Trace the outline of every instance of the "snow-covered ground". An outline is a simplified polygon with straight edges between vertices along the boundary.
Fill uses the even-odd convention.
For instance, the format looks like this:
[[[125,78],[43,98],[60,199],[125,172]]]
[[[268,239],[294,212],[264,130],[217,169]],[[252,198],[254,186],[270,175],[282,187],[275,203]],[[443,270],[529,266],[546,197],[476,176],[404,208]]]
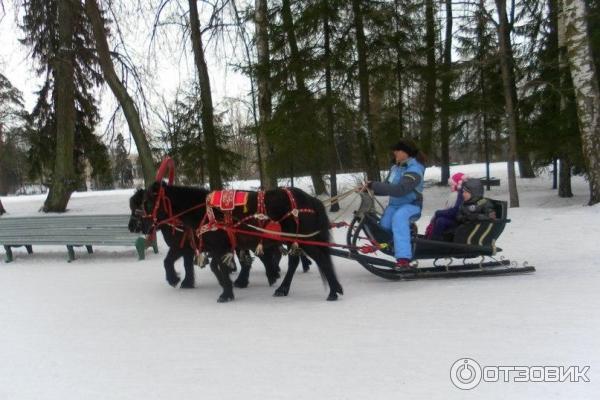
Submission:
[[[485,399],[597,399],[600,394],[600,206],[588,207],[587,183],[579,177],[574,180],[575,197],[561,200],[552,189],[549,176],[518,182],[522,208],[509,210],[511,222],[498,242],[508,257],[535,265],[538,271],[530,275],[450,280],[391,282],[378,278],[350,260],[333,260],[346,294],[337,302],[325,302],[326,293],[316,270],[296,275],[289,298],[274,298],[259,262],[252,271],[250,288],[237,291],[234,303],[216,304],[220,288],[209,270],[197,269],[195,290],[173,290],[163,279],[162,258],[166,252],[163,244],[159,255],[149,254],[145,261],[136,261],[134,248],[98,248],[92,256],[80,250],[76,262],[67,263],[65,248],[36,246],[32,256],[17,248],[13,264],[0,263],[0,400],[191,399]],[[454,388],[449,376],[452,363],[468,356],[483,366],[590,366],[587,383],[547,383],[483,382],[470,392]],[[68,208],[71,213],[128,213],[129,190],[74,194]],[[45,195],[1,198],[10,215],[35,215],[45,199]],[[419,225],[423,230],[434,210],[444,205],[447,189],[429,186],[425,193],[425,209]],[[493,175],[502,179],[502,186],[488,193],[489,197],[507,199],[505,165],[493,164]],[[357,202],[354,195],[344,202],[344,215],[330,215],[335,220],[348,219]],[[452,168],[476,176],[484,175],[482,164]],[[357,183],[353,176],[341,179],[346,190]],[[427,178],[436,179],[440,171],[428,169]],[[342,243],[344,232],[335,232],[336,239]]]

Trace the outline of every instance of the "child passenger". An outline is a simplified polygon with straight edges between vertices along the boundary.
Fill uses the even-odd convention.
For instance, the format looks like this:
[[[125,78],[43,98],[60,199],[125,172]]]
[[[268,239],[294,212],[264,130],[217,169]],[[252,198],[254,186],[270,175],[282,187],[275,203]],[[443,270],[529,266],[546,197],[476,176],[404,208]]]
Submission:
[[[484,186],[480,179],[473,179],[475,178],[466,180],[463,184],[463,203],[460,207],[456,219],[457,223],[463,223],[473,221],[486,221],[496,219],[496,214],[494,206],[490,200],[483,197],[484,193]]]
[[[443,240],[444,232],[453,230],[457,226],[456,218],[463,201],[463,195],[462,184],[468,177],[464,174],[459,172],[452,175],[448,182],[450,187],[451,192],[446,204],[446,208],[436,211],[425,233],[426,238],[436,240]]]

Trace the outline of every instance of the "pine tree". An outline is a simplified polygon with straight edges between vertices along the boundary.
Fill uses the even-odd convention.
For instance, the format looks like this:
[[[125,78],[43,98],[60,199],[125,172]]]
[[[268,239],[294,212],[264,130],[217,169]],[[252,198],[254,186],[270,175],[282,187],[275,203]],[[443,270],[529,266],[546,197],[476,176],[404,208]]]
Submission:
[[[502,150],[505,146],[506,139],[503,132],[504,100],[502,96],[494,95],[503,91],[503,87],[498,54],[498,36],[486,9],[484,0],[479,0],[472,11],[460,20],[459,31],[457,38],[457,46],[459,57],[457,82],[454,88],[458,95],[453,104],[457,125],[451,130],[453,147],[462,158],[455,161],[462,161],[487,159],[492,160],[503,157]]]
[[[425,41],[426,63],[423,73],[423,77],[425,88],[425,94],[423,106],[420,137],[422,150],[432,158],[436,158],[434,153],[433,144],[433,133],[435,116],[436,96],[437,75],[436,50],[436,26],[434,17],[435,11],[434,0],[425,0],[425,16],[426,32]]]
[[[534,157],[535,163],[540,166],[546,166],[556,159],[560,159],[560,175],[558,193],[560,197],[573,197],[570,180],[573,167],[581,170],[584,166],[580,163],[581,145],[572,86],[565,63],[564,49],[562,49],[558,21],[558,1],[550,0],[546,4],[533,2],[526,8],[531,12],[527,19],[531,22],[523,27],[528,39],[527,53],[534,56],[528,57],[525,65],[526,79],[529,84],[521,103],[522,119],[522,127],[527,132],[531,145],[535,148]]]
[[[163,127],[160,133],[163,147],[155,149],[155,153],[169,156],[177,161],[177,178],[180,183],[193,185],[198,184],[204,185],[209,172],[207,168],[207,155],[202,122],[200,118],[202,103],[200,98],[198,85],[192,84],[190,90],[179,93],[176,99],[166,110],[166,117],[162,118]],[[218,157],[221,161],[219,175],[226,179],[231,178],[238,172],[241,158],[232,144],[232,126],[223,125],[222,116],[218,114],[215,118],[215,131],[218,139],[217,146]]]
[[[275,172],[268,162],[273,157],[273,146],[269,139],[268,130],[272,114],[271,64],[270,59],[269,32],[269,12],[267,4],[267,0],[255,0],[256,49],[257,57],[257,62],[255,70],[258,89],[258,105],[260,122],[257,127],[257,131],[260,175],[261,177],[261,186],[265,189],[273,189],[277,187],[277,178]]]
[[[362,0],[352,0],[352,10],[354,22],[354,28],[356,36],[356,48],[358,68],[359,104],[360,120],[359,122],[358,135],[359,142],[363,150],[363,154],[368,180],[380,180],[379,163],[377,155],[376,144],[377,140],[374,136],[373,117],[371,112],[370,85],[370,79],[368,65],[368,58],[367,45],[364,26],[364,5]]]
[[[26,35],[22,42],[32,48],[32,56],[38,61],[37,73],[46,79],[38,92],[38,100],[30,116],[31,126],[28,136],[30,146],[29,159],[31,166],[30,176],[40,178],[52,189],[44,207],[45,211],[64,211],[72,191],[84,185],[85,159],[89,160],[94,168],[103,169],[108,165],[108,152],[106,147],[93,132],[100,116],[91,90],[102,83],[97,57],[93,51],[93,40],[90,24],[84,13],[81,3],[69,0],[56,0],[50,1],[31,0],[23,2],[24,12],[21,28]]]
[[[125,142],[121,133],[119,133],[116,138],[116,142],[114,150],[114,169],[113,167],[114,175],[114,180],[119,188],[128,188],[133,186],[133,166],[129,158],[128,150],[125,147]]]
[[[4,195],[15,190],[22,182],[24,177],[22,172],[26,169],[25,160],[25,152],[22,145],[24,132],[26,128],[26,115],[24,108],[22,94],[4,75],[0,73],[0,195]]]

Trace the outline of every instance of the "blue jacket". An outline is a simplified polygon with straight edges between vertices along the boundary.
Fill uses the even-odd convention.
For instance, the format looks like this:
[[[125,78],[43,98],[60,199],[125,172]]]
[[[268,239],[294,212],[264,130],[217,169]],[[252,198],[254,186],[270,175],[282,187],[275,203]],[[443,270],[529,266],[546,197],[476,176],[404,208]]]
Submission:
[[[406,204],[413,204],[422,207],[422,198],[425,167],[414,158],[409,158],[406,162],[400,165],[397,164],[392,166],[386,182],[372,182],[372,189],[376,195],[390,195],[389,206],[400,206]]]

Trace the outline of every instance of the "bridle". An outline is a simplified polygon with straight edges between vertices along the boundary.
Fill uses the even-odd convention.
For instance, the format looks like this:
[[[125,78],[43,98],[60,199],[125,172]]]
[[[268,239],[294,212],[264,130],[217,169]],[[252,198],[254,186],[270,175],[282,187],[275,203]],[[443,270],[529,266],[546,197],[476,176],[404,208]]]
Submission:
[[[154,192],[146,191],[142,199],[141,208],[135,210],[134,212],[141,221],[148,221],[150,228],[148,235],[153,239],[157,229],[161,226],[166,225],[171,226],[174,234],[176,230],[184,231],[182,222],[180,217],[194,210],[205,207],[205,203],[198,204],[175,215],[173,213],[172,204],[171,200],[166,194],[165,190],[166,186],[172,186],[174,179],[174,162],[168,155],[162,162],[156,174],[156,182],[159,186],[158,191]],[[149,197],[153,197],[154,201],[151,212],[148,214],[146,204]],[[166,218],[159,220],[158,217],[159,211],[163,211],[166,215]],[[163,182],[163,178],[168,171],[168,182],[165,186]]]

